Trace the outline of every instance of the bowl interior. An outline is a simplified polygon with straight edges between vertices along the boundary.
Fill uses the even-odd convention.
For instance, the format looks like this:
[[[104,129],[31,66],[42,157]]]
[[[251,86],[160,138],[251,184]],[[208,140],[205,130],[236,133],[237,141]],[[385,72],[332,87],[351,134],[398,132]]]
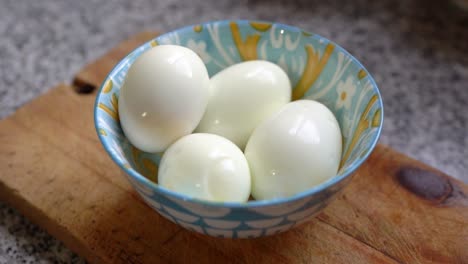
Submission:
[[[195,51],[203,60],[211,76],[230,65],[247,60],[258,59],[271,61],[283,68],[290,78],[293,88],[293,99],[311,99],[319,101],[328,106],[335,115],[340,125],[343,138],[343,146],[341,167],[337,176],[317,187],[317,191],[345,178],[357,168],[368,156],[377,142],[383,124],[383,110],[382,101],[376,84],[365,68],[346,51],[334,43],[320,36],[287,25],[264,22],[245,21],[220,21],[186,27],[160,36],[136,49],[128,55],[113,69],[104,82],[96,98],[95,117],[96,128],[102,143],[115,162],[121,166],[131,177],[137,177],[139,181],[151,188],[171,192],[144,179],[156,182],[158,166],[162,153],[145,153],[132,146],[126,138],[120,126],[117,108],[120,87],[130,66],[139,55],[157,45],[170,44],[185,46]]]

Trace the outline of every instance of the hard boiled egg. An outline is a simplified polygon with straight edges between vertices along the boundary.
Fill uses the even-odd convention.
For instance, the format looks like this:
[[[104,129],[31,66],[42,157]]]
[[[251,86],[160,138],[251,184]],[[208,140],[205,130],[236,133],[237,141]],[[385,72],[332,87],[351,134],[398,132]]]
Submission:
[[[256,128],[246,146],[245,154],[250,166],[252,181],[252,196],[257,200],[287,197],[304,191],[323,182],[336,175],[340,162],[342,147],[342,139],[338,122],[332,112],[325,106],[318,102],[310,100],[299,100],[287,104],[279,111]]]
[[[158,184],[166,188],[191,197],[210,201],[225,202],[245,202],[249,199],[251,182],[248,163],[242,151],[234,144],[230,141],[222,137],[212,134],[197,133],[183,137],[170,146],[164,154],[160,164],[158,176]]]
[[[209,77],[203,61],[192,51],[185,47],[170,45],[163,45],[152,48],[137,58],[128,71],[123,85],[120,90],[119,103],[119,113],[121,125],[126,136],[133,145],[146,152],[161,152],[177,139],[194,131],[202,117],[207,105],[209,89]]]
[[[231,66],[213,76],[210,82],[210,97],[207,109],[197,129],[197,132],[210,133],[216,134],[225,137],[233,142],[243,150],[252,132],[259,123],[290,101],[291,95],[291,86],[288,77],[284,71],[277,65],[267,61],[248,61]]]

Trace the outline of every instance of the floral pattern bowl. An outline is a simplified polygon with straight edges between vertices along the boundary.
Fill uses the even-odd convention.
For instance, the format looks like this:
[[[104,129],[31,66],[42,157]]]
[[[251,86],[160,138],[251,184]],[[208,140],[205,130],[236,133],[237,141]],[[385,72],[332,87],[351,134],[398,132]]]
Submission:
[[[189,230],[217,237],[238,238],[251,238],[275,234],[289,229],[311,219],[327,205],[332,199],[350,180],[353,173],[367,158],[375,146],[381,132],[383,121],[383,104],[378,88],[368,71],[352,56],[336,44],[318,35],[294,27],[281,24],[255,21],[237,20],[233,21],[216,21],[187,27],[164,34],[140,46],[119,62],[106,78],[96,98],[95,111],[95,126],[102,144],[115,163],[125,172],[128,179],[145,202],[165,218]],[[203,60],[211,76],[230,65],[247,60],[259,59],[274,62],[284,69],[293,84],[293,99],[311,99],[320,101],[329,107],[335,115],[342,129],[343,141],[343,153],[339,172],[336,176],[311,189],[289,198],[241,203],[217,203],[202,201],[165,189],[156,183],[158,166],[162,153],[145,153],[132,146],[124,135],[119,122],[118,105],[119,90],[132,63],[139,55],[155,46],[165,44],[173,44],[185,46],[195,51]]]

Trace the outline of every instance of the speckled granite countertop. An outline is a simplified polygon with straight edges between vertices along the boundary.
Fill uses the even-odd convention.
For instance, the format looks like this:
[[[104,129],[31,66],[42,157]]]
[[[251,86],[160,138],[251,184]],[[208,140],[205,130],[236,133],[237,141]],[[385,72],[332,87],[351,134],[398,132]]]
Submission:
[[[137,0],[100,1],[96,0],[70,1],[48,0],[37,1],[17,0],[0,0],[0,118],[6,117],[19,107],[60,82],[69,82],[74,74],[85,64],[105,53],[111,47],[133,34],[145,30],[170,30],[185,25],[211,20],[231,18],[254,18],[281,22],[299,26],[334,40],[358,58],[374,76],[382,92],[385,106],[385,124],[381,141],[400,151],[434,166],[447,173],[468,182],[468,49],[468,12],[462,11],[449,2],[416,0],[404,1],[381,0],[377,1],[250,0],[234,1],[225,0],[191,1],[167,0],[163,1]],[[0,263],[83,263],[82,259],[71,252],[59,242],[31,223],[5,204],[0,203]]]

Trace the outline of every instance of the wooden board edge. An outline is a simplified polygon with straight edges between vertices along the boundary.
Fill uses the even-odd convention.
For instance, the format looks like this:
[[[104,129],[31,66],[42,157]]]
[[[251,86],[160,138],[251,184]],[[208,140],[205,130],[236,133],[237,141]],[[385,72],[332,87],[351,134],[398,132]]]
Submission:
[[[90,63],[86,65],[75,74],[71,84],[77,93],[88,94],[92,93],[96,91],[103,78],[102,74],[95,75],[98,70],[102,70],[100,66],[105,64],[104,71],[109,72],[114,67],[117,62],[138,46],[146,42],[159,35],[159,33],[155,31],[143,31],[123,41],[118,44],[105,54]]]
[[[77,238],[70,233],[65,226],[58,224],[50,224],[56,222],[47,215],[47,214],[24,199],[20,196],[18,191],[10,188],[0,181],[0,200],[16,210],[30,221],[43,229],[52,236],[56,238],[72,251],[81,256],[92,263],[105,263],[105,260],[99,258],[97,254],[89,254],[89,250],[84,247],[84,243],[80,242]]]

